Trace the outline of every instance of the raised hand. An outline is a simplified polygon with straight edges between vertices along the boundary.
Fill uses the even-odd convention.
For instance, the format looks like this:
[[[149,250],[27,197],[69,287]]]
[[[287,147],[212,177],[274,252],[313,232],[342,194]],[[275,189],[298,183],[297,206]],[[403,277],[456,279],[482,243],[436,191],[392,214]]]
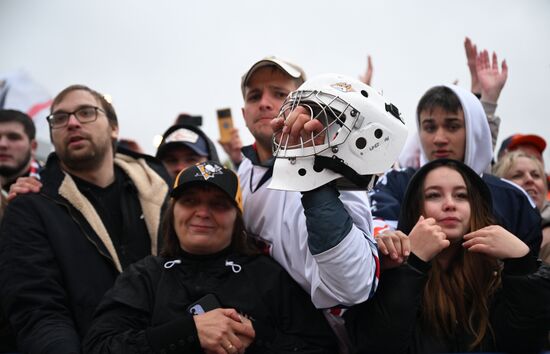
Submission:
[[[519,258],[525,256],[529,251],[529,247],[522,241],[514,235],[499,225],[491,225],[465,235],[463,245],[468,251],[482,253],[486,254],[494,258],[500,259],[515,258]]]
[[[505,60],[503,60],[500,71],[499,69],[499,65],[496,53],[493,52],[492,57],[492,63],[489,58],[489,54],[487,50],[483,50],[478,56],[476,62],[476,69],[481,91],[481,99],[487,102],[493,103],[497,103],[500,94],[507,80],[508,72],[508,68]]]
[[[477,50],[477,46],[466,36],[464,44],[467,62],[471,77],[471,92],[479,94],[481,93],[481,87],[478,78],[477,70],[476,66],[476,62],[478,55]]]
[[[241,152],[242,146],[242,142],[237,128],[233,128],[231,132],[231,140],[227,142],[223,142],[218,139],[218,142],[222,147],[234,165],[239,165],[242,160],[242,156]]]
[[[443,250],[449,246],[450,242],[441,228],[436,222],[434,218],[425,218],[421,215],[418,221],[409,234],[411,250],[417,257],[426,262],[431,260]]]
[[[410,253],[410,242],[409,237],[399,230],[389,230],[381,233],[376,236],[375,239],[377,241],[378,249],[380,256],[381,269],[388,269],[396,267],[402,264],[406,260]]]
[[[370,86],[373,74],[373,70],[372,59],[370,55],[368,55],[367,60],[367,68],[364,74],[359,76],[360,81]]]

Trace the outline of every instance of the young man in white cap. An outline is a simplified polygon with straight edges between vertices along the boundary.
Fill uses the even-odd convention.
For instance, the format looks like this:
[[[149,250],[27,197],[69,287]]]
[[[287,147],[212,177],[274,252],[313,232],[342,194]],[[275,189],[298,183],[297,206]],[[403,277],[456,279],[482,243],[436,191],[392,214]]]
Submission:
[[[374,292],[377,282],[378,263],[376,250],[372,237],[371,215],[366,192],[344,192],[340,194],[332,187],[323,188],[307,194],[303,199],[301,193],[268,189],[273,170],[272,140],[273,132],[270,121],[277,116],[282,105],[289,93],[296,90],[305,80],[305,73],[299,66],[276,57],[267,57],[253,64],[242,78],[241,89],[244,99],[243,116],[247,126],[255,139],[254,144],[242,148],[244,157],[238,171],[243,191],[244,221],[248,232],[257,238],[266,247],[266,251],[287,270],[292,277],[310,294],[313,302],[317,308],[326,309],[340,305],[353,305],[367,300]],[[304,212],[326,207],[335,227],[330,230],[330,238],[326,233],[311,232],[307,227]],[[330,311],[337,316],[327,316],[340,340],[342,352],[346,352],[347,335],[343,330],[339,307]],[[342,208],[332,208],[334,203],[344,204],[346,211],[342,214],[333,211]]]

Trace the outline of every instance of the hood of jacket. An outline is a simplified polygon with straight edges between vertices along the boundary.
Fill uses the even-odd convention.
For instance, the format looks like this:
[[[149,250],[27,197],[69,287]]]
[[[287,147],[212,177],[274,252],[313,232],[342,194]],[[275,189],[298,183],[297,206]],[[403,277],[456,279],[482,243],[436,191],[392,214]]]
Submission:
[[[491,163],[493,156],[492,139],[489,124],[481,102],[477,97],[467,90],[455,85],[444,85],[453,91],[459,98],[464,114],[466,138],[464,160],[463,162],[479,174],[486,172],[490,172]],[[420,145],[420,166],[426,164],[428,160],[421,144]],[[419,118],[417,115],[416,122],[418,131],[420,133]]]

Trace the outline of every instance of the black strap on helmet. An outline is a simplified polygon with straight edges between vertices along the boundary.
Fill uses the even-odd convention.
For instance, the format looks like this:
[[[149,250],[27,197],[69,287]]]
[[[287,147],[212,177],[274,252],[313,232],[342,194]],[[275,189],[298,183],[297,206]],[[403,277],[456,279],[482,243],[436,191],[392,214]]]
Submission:
[[[323,156],[315,155],[314,161],[314,165],[313,169],[316,171],[320,171],[325,168],[335,172],[343,176],[351,182],[358,187],[362,189],[368,189],[372,188],[377,181],[378,176],[374,175],[361,175],[344,163],[344,160],[339,158],[335,155],[331,157],[327,157]]]

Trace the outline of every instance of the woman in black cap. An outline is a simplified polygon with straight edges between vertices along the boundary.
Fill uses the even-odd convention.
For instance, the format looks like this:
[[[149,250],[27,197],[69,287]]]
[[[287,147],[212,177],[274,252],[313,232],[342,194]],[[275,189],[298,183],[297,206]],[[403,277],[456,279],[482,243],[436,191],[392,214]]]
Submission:
[[[236,175],[216,162],[207,161],[184,170],[177,176],[171,193],[172,199],[164,221],[164,246],[162,256],[147,258],[133,265],[120,276],[114,286],[105,296],[95,314],[94,320],[84,342],[84,351],[90,353],[121,352],[140,353],[158,352],[213,353],[274,353],[294,352],[307,353],[334,353],[336,341],[321,312],[315,309],[307,295],[276,262],[265,256],[258,255],[254,247],[250,245],[244,232],[240,186]]]
[[[533,256],[525,243],[500,226],[494,225],[490,192],[481,178],[467,166],[457,160],[441,159],[427,163],[412,178],[407,188],[399,220],[398,231],[378,238],[380,254],[390,256],[390,262],[381,276],[378,290],[373,299],[346,312],[346,324],[358,353],[430,353],[483,351],[538,353],[543,346],[550,322],[550,270]]]

